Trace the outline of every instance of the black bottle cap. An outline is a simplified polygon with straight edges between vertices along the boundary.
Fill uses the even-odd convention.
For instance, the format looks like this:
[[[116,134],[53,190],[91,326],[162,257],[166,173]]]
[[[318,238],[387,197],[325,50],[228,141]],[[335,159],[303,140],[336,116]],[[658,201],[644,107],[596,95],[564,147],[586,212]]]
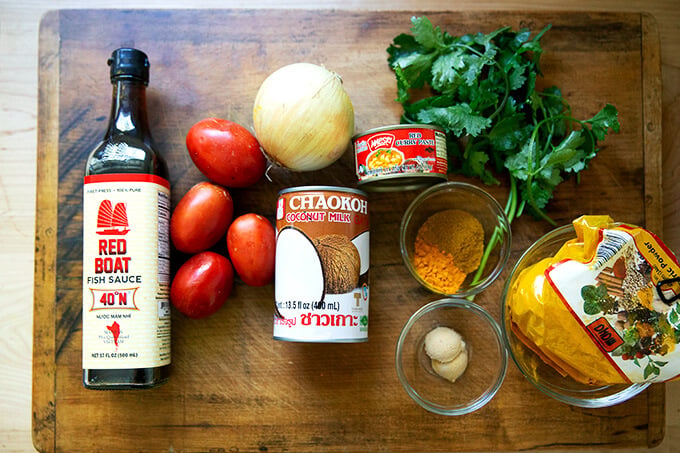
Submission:
[[[113,52],[108,61],[110,68],[110,77],[112,82],[123,79],[131,79],[140,81],[147,85],[149,81],[149,61],[147,55],[143,52],[137,49],[131,48],[119,48]]]

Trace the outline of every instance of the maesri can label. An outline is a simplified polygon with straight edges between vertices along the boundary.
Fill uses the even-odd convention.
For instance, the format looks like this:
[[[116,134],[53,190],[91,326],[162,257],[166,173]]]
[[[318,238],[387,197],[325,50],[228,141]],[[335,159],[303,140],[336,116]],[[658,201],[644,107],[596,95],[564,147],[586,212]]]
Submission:
[[[441,129],[428,125],[395,125],[366,131],[353,137],[357,178],[362,189],[373,191],[411,190],[427,186],[447,179],[447,153],[445,133]]]
[[[368,340],[369,296],[369,223],[367,195],[361,191],[341,187],[319,186],[307,186],[283,190],[279,194],[276,215],[277,240],[276,249],[274,338],[280,340],[308,342],[360,342]]]

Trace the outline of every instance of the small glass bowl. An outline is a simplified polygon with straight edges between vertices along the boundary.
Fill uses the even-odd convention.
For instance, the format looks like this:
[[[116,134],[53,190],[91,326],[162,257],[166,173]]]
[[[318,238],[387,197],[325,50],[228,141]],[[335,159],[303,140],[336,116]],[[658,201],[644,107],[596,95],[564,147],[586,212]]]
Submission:
[[[516,337],[512,330],[508,303],[509,299],[509,291],[522,271],[545,258],[553,256],[566,241],[576,238],[576,233],[573,225],[569,224],[553,230],[542,237],[526,250],[517,262],[505,284],[502,297],[502,325],[504,340],[512,358],[526,379],[543,393],[561,402],[574,406],[586,408],[599,408],[612,406],[626,401],[637,395],[646,389],[651,383],[589,386],[581,383],[569,377],[564,377],[547,364],[535,353]]]
[[[500,327],[489,313],[474,303],[464,299],[452,298],[445,298],[426,304],[413,314],[403,328],[397,342],[395,358],[397,375],[403,387],[409,396],[422,407],[434,413],[451,416],[462,415],[478,410],[490,401],[501,387],[507,368],[507,352],[502,340]],[[436,374],[424,349],[424,340],[428,332],[439,326],[449,327],[460,333],[466,344],[468,355],[468,364],[464,373],[454,382],[450,382]]]
[[[477,294],[489,286],[500,274],[507,262],[511,246],[511,229],[504,211],[496,200],[484,190],[471,184],[451,181],[435,185],[425,190],[414,199],[405,212],[400,226],[400,247],[403,260],[411,275],[424,287],[434,293],[450,296],[467,297]],[[466,211],[477,218],[483,226],[485,251],[490,241],[494,240],[495,244],[491,250],[481,275],[475,279],[476,272],[471,272],[455,294],[448,294],[426,282],[413,267],[415,240],[419,229],[430,216],[445,209],[458,209]]]

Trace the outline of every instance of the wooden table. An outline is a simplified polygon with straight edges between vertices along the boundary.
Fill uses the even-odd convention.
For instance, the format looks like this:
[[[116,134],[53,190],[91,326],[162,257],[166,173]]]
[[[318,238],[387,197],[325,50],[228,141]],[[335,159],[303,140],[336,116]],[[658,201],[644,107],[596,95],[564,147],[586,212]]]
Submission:
[[[238,283],[226,307],[208,320],[196,322],[174,313],[173,378],[160,389],[141,392],[91,392],[80,385],[81,234],[82,164],[102,131],[109,103],[106,60],[111,49],[122,43],[141,47],[151,56],[153,70],[149,98],[154,135],[169,164],[174,204],[193,184],[203,179],[184,149],[185,130],[204,116],[220,116],[250,126],[252,99],[265,76],[285,63],[304,60],[323,64],[341,74],[355,108],[357,131],[397,122],[400,114],[393,75],[385,63],[385,48],[394,36],[409,29],[412,12],[268,11],[241,10],[129,12],[86,10],[55,12],[45,17],[41,31],[40,97],[34,336],[34,421],[36,444],[43,450],[153,449],[206,450],[218,448],[284,450],[515,450],[560,445],[655,446],[661,441],[664,423],[664,384],[656,385],[625,404],[602,410],[577,410],[539,394],[512,366],[501,391],[487,407],[463,418],[452,419],[427,413],[406,397],[394,373],[394,344],[403,324],[418,307],[435,298],[409,278],[398,253],[398,227],[401,216],[418,191],[370,195],[371,232],[371,307],[369,343],[344,345],[286,343],[272,340],[272,286],[254,288]],[[424,13],[436,24],[457,34],[511,25],[539,30],[549,23],[553,28],[544,39],[543,84],[561,86],[577,117],[590,117],[608,101],[618,107],[623,130],[608,141],[579,184],[568,180],[551,203],[551,215],[562,225],[585,213],[602,213],[658,231],[662,224],[660,179],[661,139],[660,70],[656,24],[649,15],[618,13]],[[253,211],[273,219],[277,191],[287,187],[322,184],[356,187],[351,152],[335,164],[315,173],[295,173],[276,168],[254,187],[232,191],[238,214]],[[526,216],[514,223],[513,258],[552,226]],[[476,300],[498,318],[502,280]],[[503,204],[508,187],[488,187]],[[83,419],[97,436],[83,431]]]
[[[0,68],[0,98],[2,102],[0,134],[0,169],[5,196],[0,203],[6,223],[0,235],[1,263],[4,280],[2,287],[4,295],[15,301],[30,300],[33,291],[32,274],[33,239],[32,234],[34,213],[36,128],[35,121],[37,87],[37,24],[41,14],[48,8],[81,7],[108,7],[103,3],[72,0],[52,2],[37,1],[15,5],[1,5],[0,52],[4,60]],[[3,392],[0,396],[0,446],[13,451],[30,451],[30,405],[31,331],[32,305],[4,304],[0,307],[3,331],[0,341],[3,361],[2,374]],[[567,6],[580,10],[650,11],[656,17],[661,38],[661,58],[663,65],[663,172],[665,182],[673,180],[678,157],[675,101],[680,86],[678,21],[680,10],[674,2],[654,0],[621,3],[613,0],[585,2],[578,0]],[[501,1],[483,2],[463,0],[452,6],[449,2],[427,1],[417,3],[369,1],[357,5],[344,2],[331,2],[319,6],[324,7],[372,9],[454,9],[464,11],[480,10],[531,9],[561,10],[564,6],[561,1],[523,2],[506,3]],[[208,1],[187,3],[171,0],[161,3],[122,0],[116,4],[122,7],[158,6],[163,7],[265,7],[270,6],[299,8],[316,7],[305,2],[291,1],[271,4],[267,1],[225,3]],[[668,190],[665,194],[663,232],[666,243],[677,250],[680,240],[677,196]],[[667,432],[660,451],[672,451],[671,443],[677,437],[676,400],[677,384],[668,384]],[[594,444],[589,444],[591,448],[599,448]]]

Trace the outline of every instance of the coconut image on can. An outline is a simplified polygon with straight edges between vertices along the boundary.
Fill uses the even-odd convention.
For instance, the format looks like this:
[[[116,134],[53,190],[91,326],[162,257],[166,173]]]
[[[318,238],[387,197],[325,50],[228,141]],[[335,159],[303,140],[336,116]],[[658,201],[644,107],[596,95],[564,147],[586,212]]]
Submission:
[[[370,263],[369,250],[370,235],[367,197],[365,193],[349,188],[325,186],[307,186],[282,190],[279,194],[276,215],[277,240],[276,247],[274,336],[278,340],[310,342],[361,342],[368,340],[369,274]]]

